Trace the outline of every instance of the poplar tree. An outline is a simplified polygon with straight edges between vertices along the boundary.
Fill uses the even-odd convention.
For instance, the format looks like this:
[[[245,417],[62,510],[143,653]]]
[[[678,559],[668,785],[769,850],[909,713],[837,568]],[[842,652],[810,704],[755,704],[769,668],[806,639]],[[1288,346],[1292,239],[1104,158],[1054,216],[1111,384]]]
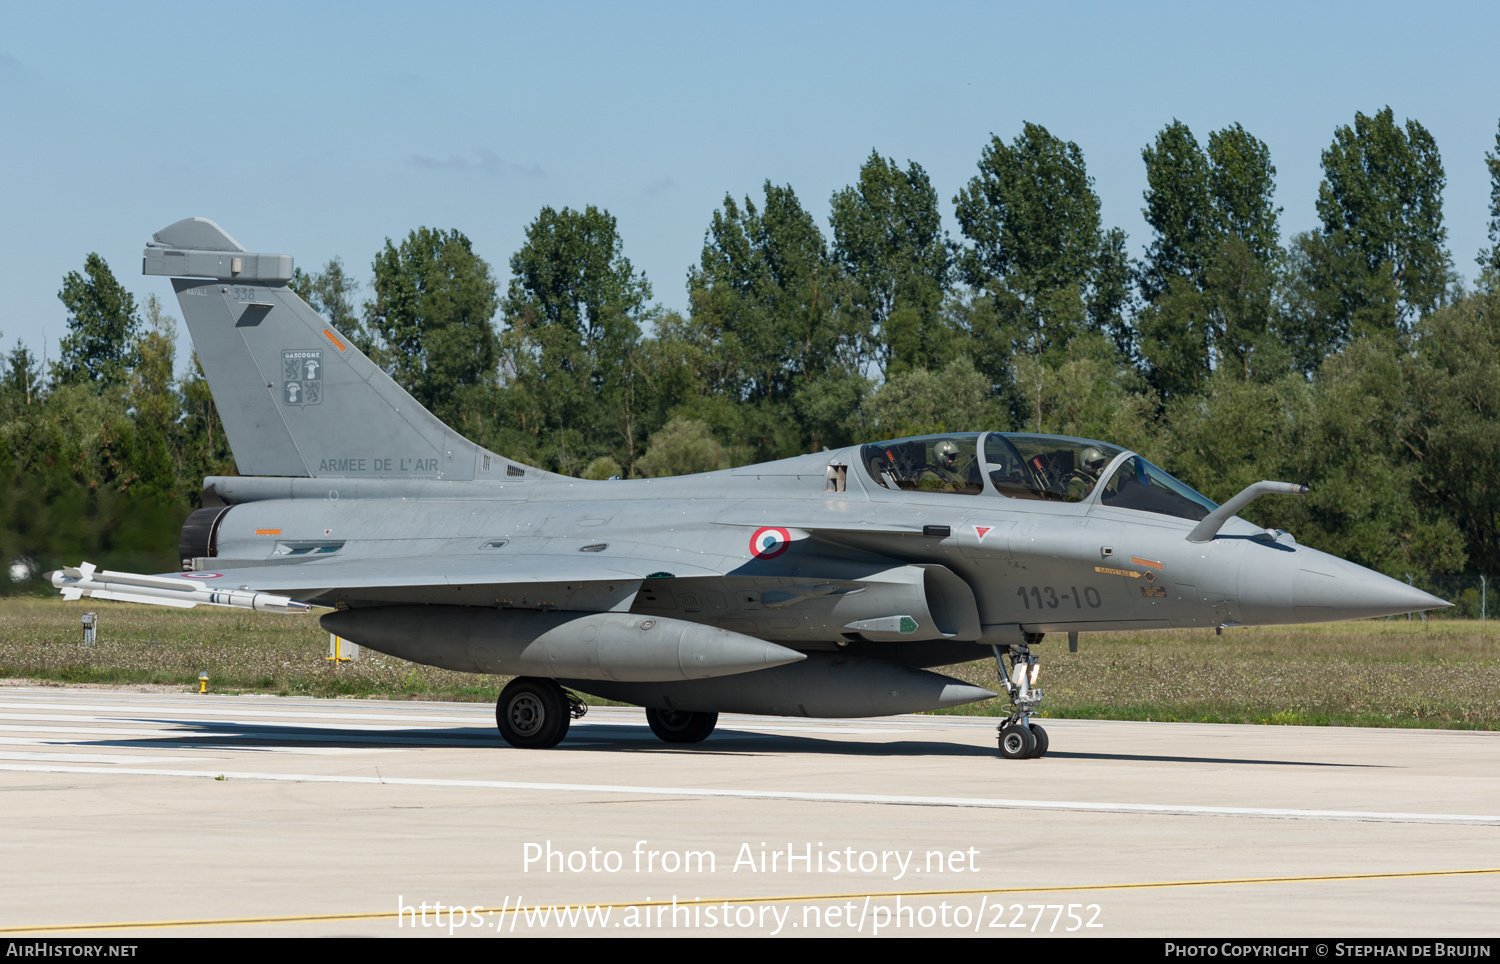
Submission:
[[[959,226],[970,243],[957,257],[963,280],[993,300],[1004,336],[1017,350],[1039,355],[1062,349],[1085,330],[1109,333],[1119,324],[1120,307],[1126,302],[1123,233],[1105,233],[1100,224],[1100,204],[1077,143],[1060,141],[1041,126],[1028,122],[1010,145],[994,135],[981,154],[978,173],[954,199]]]
[[[473,252],[469,239],[456,230],[442,231],[424,227],[412,231],[397,247],[388,239],[372,263],[374,299],[364,304],[365,322],[374,339],[373,357],[424,406],[445,419],[454,420],[459,393],[493,384],[498,358],[498,338],[491,322],[497,306],[495,282],[488,263]]]
[[[1492,246],[1481,251],[1477,260],[1482,270],[1481,284],[1490,291],[1500,289],[1500,130],[1497,130],[1495,151],[1486,153],[1485,158],[1491,182],[1490,194],[1488,236]]]
[[[834,255],[853,283],[851,309],[867,315],[875,362],[885,375],[941,363],[947,355],[953,334],[941,315],[942,300],[949,287],[952,261],[951,246],[942,227],[937,194],[923,168],[909,160],[905,170],[873,151],[861,169],[858,183],[833,194],[830,221],[834,236]]]
[[[1267,146],[1237,124],[1211,133],[1207,150],[1202,149],[1187,126],[1175,120],[1158,134],[1154,143],[1142,150],[1147,176],[1145,217],[1155,233],[1141,273],[1142,295],[1150,302],[1169,289],[1174,278],[1185,278],[1201,291],[1209,288],[1208,273],[1226,240],[1237,237],[1256,260],[1272,264],[1279,256],[1279,209],[1272,201],[1275,173]]]
[[[327,262],[321,271],[311,274],[304,273],[300,267],[296,269],[289,285],[295,292],[327,321],[368,355],[372,352],[374,343],[359,317],[356,297],[361,285],[345,268],[341,258],[335,257]]]
[[[829,254],[825,238],[790,186],[776,186],[767,181],[762,206],[746,196],[741,204],[728,195],[711,220],[698,266],[690,269],[688,283],[693,321],[700,331],[721,344],[719,380],[721,388],[742,399],[791,397],[799,384],[849,360],[857,347],[852,337],[864,333],[849,327],[850,315],[841,302],[840,270]]]
[[[729,195],[711,219],[698,265],[689,270],[689,336],[704,360],[704,391],[719,398],[710,423],[748,446],[748,458],[774,458],[847,442],[868,382],[858,372],[863,348],[869,337],[869,316],[851,309],[850,285],[838,262],[831,257],[823,234],[790,187],[767,183],[761,205],[746,196],[741,204]],[[738,412],[731,409],[734,402],[749,403]]]
[[[42,370],[34,354],[18,339],[15,346],[6,358],[3,380],[3,398],[8,413],[27,409],[43,402]]]
[[[1140,288],[1147,305],[1137,320],[1141,354],[1153,385],[1166,397],[1198,393],[1216,370],[1244,377],[1280,370],[1284,354],[1272,334],[1276,273],[1281,261],[1277,208],[1272,201],[1275,173],[1267,146],[1237,124],[1211,133],[1205,151],[1185,124],[1173,120],[1142,153],[1147,175],[1144,216],[1156,233],[1140,273]]]
[[[169,496],[177,487],[177,465],[174,456],[181,412],[181,403],[175,379],[176,320],[166,313],[155,294],[149,294],[145,303],[145,318],[132,349],[135,365],[130,382],[130,403],[134,413],[135,438],[132,454],[137,483],[156,493]]]
[[[1433,310],[1441,302],[1452,273],[1441,206],[1445,176],[1436,142],[1421,124],[1408,118],[1403,129],[1396,124],[1389,106],[1370,117],[1358,112],[1353,125],[1337,128],[1332,145],[1321,154],[1324,174],[1316,203],[1326,250],[1320,257],[1336,267],[1314,279],[1314,285],[1338,285],[1350,267],[1388,283],[1396,296],[1388,326],[1402,332],[1408,331],[1416,318]],[[1351,301],[1367,300],[1353,292]]]
[[[651,285],[625,256],[615,217],[591,205],[582,210],[544,208],[527,229],[525,244],[509,260],[512,276],[503,305],[508,407],[525,432],[539,440],[544,432],[548,437],[541,450],[552,466],[567,474],[577,474],[597,457],[613,452],[617,462],[631,471],[646,430],[637,358],[642,327],[650,318]]]
[[[95,252],[86,257],[83,273],[68,272],[58,296],[68,311],[68,333],[60,340],[60,360],[53,365],[52,376],[58,383],[117,387],[125,384],[131,365],[131,348],[140,326],[134,298],[115,278],[104,259]]]

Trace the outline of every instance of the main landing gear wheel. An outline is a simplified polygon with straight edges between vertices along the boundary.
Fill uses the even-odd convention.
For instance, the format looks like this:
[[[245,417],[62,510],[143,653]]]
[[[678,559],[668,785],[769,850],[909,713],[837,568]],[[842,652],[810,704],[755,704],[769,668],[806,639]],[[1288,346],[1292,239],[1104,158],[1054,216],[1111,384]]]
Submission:
[[[519,748],[549,748],[557,745],[567,734],[572,715],[569,701],[563,688],[552,679],[519,677],[510,682],[501,692],[496,707],[498,729],[503,739],[512,746]]]
[[[646,708],[646,715],[648,723],[653,733],[664,742],[684,744],[701,742],[711,734],[716,725],[718,717],[717,712],[694,712]]]
[[[1005,759],[1025,759],[1036,755],[1037,741],[1030,728],[1021,724],[1008,724],[1001,729],[999,735],[999,752]]]

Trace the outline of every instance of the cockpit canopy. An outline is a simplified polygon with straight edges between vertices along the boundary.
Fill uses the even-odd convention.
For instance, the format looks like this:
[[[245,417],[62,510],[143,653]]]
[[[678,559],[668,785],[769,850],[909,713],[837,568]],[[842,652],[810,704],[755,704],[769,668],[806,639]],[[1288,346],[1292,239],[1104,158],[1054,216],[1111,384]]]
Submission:
[[[861,461],[872,478],[883,487],[894,490],[975,495],[986,492],[985,476],[996,493],[1011,498],[1070,503],[1083,502],[1093,494],[1111,465],[1127,450],[1095,440],[1031,434],[990,432],[935,435],[866,444],[861,449]],[[1194,521],[1200,520],[1218,506],[1138,455],[1130,454],[1105,481],[1098,502],[1107,506],[1158,513]]]
[[[878,483],[887,488],[912,491],[958,493],[976,495],[984,491],[982,471],[977,452],[980,432],[919,437],[867,444],[861,449],[861,461]]]
[[[1105,443],[1073,438],[1037,435],[988,433],[984,446],[990,479],[998,492],[1008,497],[1067,502],[1081,502],[1090,495],[1110,462],[1125,450]]]

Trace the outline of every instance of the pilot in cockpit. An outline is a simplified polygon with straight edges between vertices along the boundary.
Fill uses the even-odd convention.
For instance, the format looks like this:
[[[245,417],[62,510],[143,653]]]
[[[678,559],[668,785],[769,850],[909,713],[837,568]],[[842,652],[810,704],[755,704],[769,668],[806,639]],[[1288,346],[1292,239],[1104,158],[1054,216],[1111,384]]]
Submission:
[[[925,467],[920,480],[920,488],[947,491],[967,491],[974,487],[982,488],[982,481],[979,475],[977,462],[971,457],[966,464],[961,463],[962,451],[959,445],[952,440],[942,440],[932,447],[932,461]]]

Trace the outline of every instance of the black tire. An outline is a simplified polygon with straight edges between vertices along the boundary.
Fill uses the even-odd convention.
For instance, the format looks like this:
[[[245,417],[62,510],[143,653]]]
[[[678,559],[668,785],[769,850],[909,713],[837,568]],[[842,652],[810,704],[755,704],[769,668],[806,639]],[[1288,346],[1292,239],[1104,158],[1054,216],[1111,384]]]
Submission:
[[[1001,729],[999,736],[999,751],[1001,756],[1007,759],[1022,759],[1029,758],[1033,753],[1036,747],[1036,740],[1030,729],[1019,724],[1010,724]]]
[[[567,734],[571,718],[568,702],[562,687],[553,680],[541,678],[519,677],[510,682],[501,692],[496,707],[497,725],[502,738],[516,748],[548,748],[558,745]]]
[[[1045,755],[1049,747],[1049,740],[1046,730],[1042,727],[1036,724],[1030,724],[1030,729],[1035,741],[1035,748],[1031,754],[1030,758],[1036,759],[1041,758]]]
[[[719,713],[679,711],[647,708],[646,715],[648,723],[653,733],[664,742],[681,744],[698,743],[707,738],[714,731]]]

